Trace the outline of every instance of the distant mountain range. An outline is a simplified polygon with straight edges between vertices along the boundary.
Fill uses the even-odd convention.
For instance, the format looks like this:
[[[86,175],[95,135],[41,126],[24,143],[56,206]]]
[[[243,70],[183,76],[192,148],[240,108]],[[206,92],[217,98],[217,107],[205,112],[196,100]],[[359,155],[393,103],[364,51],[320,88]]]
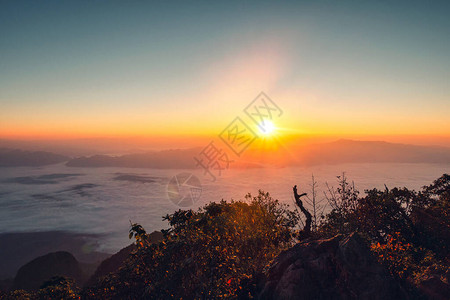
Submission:
[[[421,146],[374,141],[339,140],[334,142],[299,146],[293,146],[289,149],[269,152],[254,150],[248,150],[242,158],[230,157],[234,161],[230,166],[235,168],[250,167],[330,164],[349,163],[450,163],[450,148],[434,146]],[[198,157],[203,148],[196,148],[156,151],[115,156],[109,155],[98,155],[73,158],[48,152],[38,151],[37,152],[7,149],[0,149],[0,167],[23,166],[39,166],[59,163],[67,161],[66,165],[70,167],[117,167],[179,169],[188,169],[196,167],[194,157]]]
[[[339,140],[334,142],[323,144],[316,144],[308,146],[303,149],[299,149],[295,151],[296,155],[297,164],[325,164],[348,163],[390,163],[394,162],[405,163],[450,163],[450,148],[434,146],[422,146],[403,144],[391,143],[380,141],[366,141],[344,140]]]
[[[198,154],[201,150],[200,148],[191,148],[189,149],[166,150],[135,154],[130,154],[118,156],[98,155],[87,157],[83,157],[75,158],[67,162],[66,166],[75,167],[112,167],[151,168],[174,169],[187,169],[195,167],[193,157]]]
[[[59,163],[69,160],[70,158],[66,156],[43,151],[26,151],[14,149],[0,148],[0,167],[6,167],[29,166],[41,166]]]

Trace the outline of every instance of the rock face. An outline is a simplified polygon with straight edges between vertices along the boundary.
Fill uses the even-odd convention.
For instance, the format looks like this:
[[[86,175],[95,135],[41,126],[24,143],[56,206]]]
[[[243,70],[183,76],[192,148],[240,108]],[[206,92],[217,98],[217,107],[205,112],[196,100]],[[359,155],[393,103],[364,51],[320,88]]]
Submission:
[[[100,236],[92,234],[82,234],[70,232],[58,231],[48,231],[46,232],[28,232],[0,233],[0,280],[5,279],[12,278],[16,275],[19,268],[32,260],[36,258],[52,252],[65,251],[72,253],[79,262],[96,265],[90,273],[92,274],[101,261],[110,256],[110,254],[95,251]]]
[[[398,285],[390,276],[388,272],[377,262],[364,242],[356,233],[346,237],[342,236],[337,236],[331,239],[305,241],[280,254],[275,260],[269,270],[259,297],[261,299],[384,299],[401,299],[407,297]]]
[[[48,254],[37,258],[26,264],[19,269],[13,283],[13,289],[36,290],[42,285],[42,283],[54,276],[64,276],[72,278],[80,285],[83,281],[83,275],[78,262],[73,255],[68,252],[62,251]]]
[[[446,300],[450,299],[450,284],[444,282],[439,278],[436,276],[432,276],[426,280],[422,281],[419,285],[419,288],[424,294],[428,299],[445,300]],[[450,275],[450,269],[446,274]],[[449,280],[450,278],[447,278],[447,282],[450,282]]]

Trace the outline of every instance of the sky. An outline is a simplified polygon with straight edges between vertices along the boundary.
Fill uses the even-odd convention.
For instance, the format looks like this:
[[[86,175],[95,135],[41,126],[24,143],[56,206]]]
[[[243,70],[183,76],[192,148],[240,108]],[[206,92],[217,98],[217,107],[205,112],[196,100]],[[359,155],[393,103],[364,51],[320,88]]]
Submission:
[[[450,140],[450,3],[435,1],[257,1],[193,1],[189,3],[172,1],[6,1],[0,0],[0,138],[19,139],[55,139],[105,137],[158,137],[218,135],[263,90],[284,112],[275,125],[286,134],[304,136],[368,137],[406,136],[432,140],[435,145],[440,138]]]

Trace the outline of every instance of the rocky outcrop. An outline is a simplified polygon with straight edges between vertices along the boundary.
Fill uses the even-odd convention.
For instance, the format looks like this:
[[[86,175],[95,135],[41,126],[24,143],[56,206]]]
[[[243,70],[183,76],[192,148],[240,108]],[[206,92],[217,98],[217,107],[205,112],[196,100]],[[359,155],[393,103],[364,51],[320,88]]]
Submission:
[[[80,285],[84,282],[83,274],[78,262],[73,255],[68,252],[62,251],[51,253],[39,257],[26,264],[19,269],[13,283],[13,289],[36,290],[46,281],[55,276],[64,276],[72,278]]]
[[[98,247],[98,240],[102,240],[103,236],[92,234],[78,233],[59,231],[47,231],[43,232],[22,232],[0,233],[0,280],[14,277],[21,266],[36,258],[53,252],[64,251],[70,252],[80,263],[93,265],[93,270],[86,272],[93,274],[96,268],[103,260],[112,254],[95,251]]]
[[[260,299],[381,299],[401,299],[406,297],[401,288],[389,274],[385,268],[378,263],[363,240],[356,233],[346,237],[338,236],[330,239],[314,240],[306,240],[285,251],[278,256],[270,268],[262,285],[262,290],[259,296]]]
[[[442,281],[438,276],[431,276],[419,284],[419,290],[429,299],[442,300],[446,300],[450,299],[450,289],[449,278],[447,278],[447,282]],[[450,275],[450,270],[446,273]]]

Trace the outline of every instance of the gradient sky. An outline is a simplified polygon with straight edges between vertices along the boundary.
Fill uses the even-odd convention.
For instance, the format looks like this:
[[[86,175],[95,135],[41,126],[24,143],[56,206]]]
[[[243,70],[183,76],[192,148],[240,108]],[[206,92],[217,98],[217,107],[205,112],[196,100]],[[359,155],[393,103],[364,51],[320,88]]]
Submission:
[[[261,91],[266,92],[285,112],[277,125],[294,134],[363,135],[426,135],[450,136],[450,4],[436,1],[373,1],[316,1],[274,2],[227,1],[222,3],[157,1],[0,1],[0,137],[21,138],[163,135],[218,134]]]

